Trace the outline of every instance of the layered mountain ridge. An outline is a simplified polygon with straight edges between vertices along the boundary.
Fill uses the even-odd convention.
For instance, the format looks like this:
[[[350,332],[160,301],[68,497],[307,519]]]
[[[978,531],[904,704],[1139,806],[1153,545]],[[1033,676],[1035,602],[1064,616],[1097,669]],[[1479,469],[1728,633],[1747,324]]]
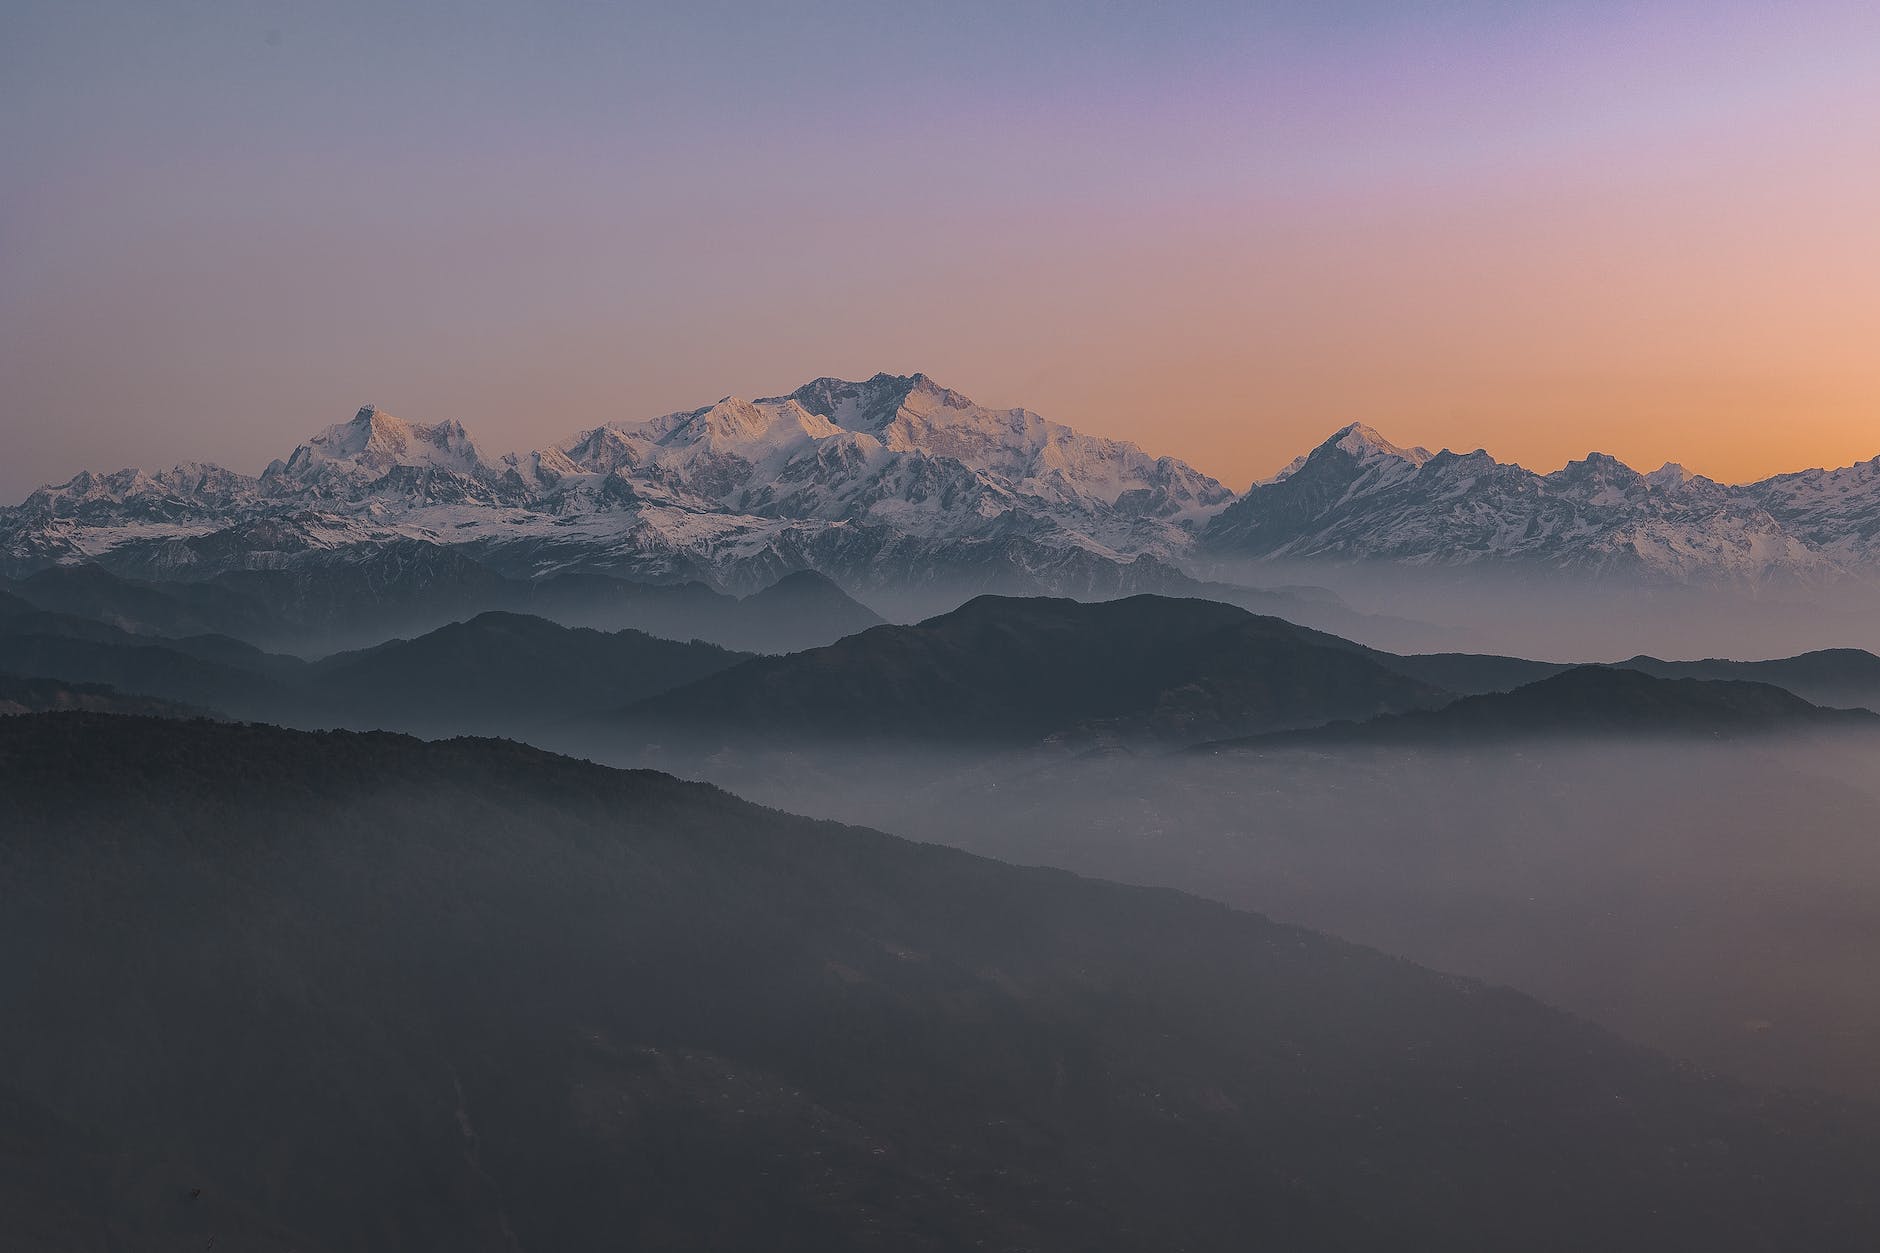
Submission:
[[[1355,422],[1241,496],[1193,466],[1119,441],[1089,436],[1024,409],[988,409],[922,375],[816,380],[782,396],[722,401],[641,421],[611,421],[532,452],[490,456],[460,423],[413,424],[369,405],[251,477],[210,464],[80,474],[0,512],[0,573],[94,560],[139,578],[205,578],[232,569],[276,569],[336,560],[392,542],[450,545],[511,578],[588,571],[653,582],[696,580],[733,593],[751,592],[794,570],[815,569],[857,589],[921,586],[1010,593],[1103,596],[1174,590],[1187,566],[1232,561],[1386,562],[1416,566],[1509,566],[1756,586],[1872,579],[1880,564],[1880,460],[1729,486],[1669,464],[1646,474],[1598,452],[1546,475],[1476,452],[1401,447]]]
[[[1441,705],[1453,694],[1405,674],[1343,639],[1215,602],[1144,595],[1088,605],[1067,599],[980,597],[947,614],[910,626],[884,625],[805,652],[742,662],[647,698],[609,721],[626,738],[696,735],[715,743],[773,742],[1096,745],[1135,742],[1179,743]]]
[[[1594,574],[1636,574],[1678,582],[1809,582],[1847,577],[1872,578],[1880,548],[1880,459],[1837,470],[1813,470],[1742,485],[1725,485],[1670,463],[1646,474],[1599,452],[1545,475],[1497,460],[1481,448],[1465,454],[1398,448],[1369,427],[1354,423],[1273,478],[1257,484],[1210,520],[1201,542],[1212,553],[1259,560],[1380,561],[1433,567],[1512,562]]]
[[[1610,737],[1735,739],[1796,732],[1851,730],[1870,733],[1880,725],[1880,716],[1866,709],[1822,708],[1777,685],[1736,679],[1664,677],[1621,666],[1580,665],[1508,691],[1465,696],[1440,708],[1389,712],[1361,721],[1344,720],[1306,729],[1253,736],[1199,747],[1198,752],[1233,747],[1364,745],[1508,744],[1519,740]]]

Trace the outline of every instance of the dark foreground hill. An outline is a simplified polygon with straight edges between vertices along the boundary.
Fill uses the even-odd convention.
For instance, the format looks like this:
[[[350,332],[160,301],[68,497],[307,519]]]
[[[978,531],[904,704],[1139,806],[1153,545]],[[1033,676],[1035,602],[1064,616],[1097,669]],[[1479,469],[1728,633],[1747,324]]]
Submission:
[[[731,739],[806,735],[828,740],[1028,743],[1051,737],[1085,738],[1111,735],[1185,742],[1443,703],[1449,694],[1389,669],[1344,640],[1217,602],[1146,595],[1105,602],[987,596],[913,626],[882,626],[800,654],[756,659],[626,709],[620,723],[626,728],[678,728]]]
[[[481,1249],[756,1248],[781,1249],[1868,1250],[1880,1242],[1880,1113],[1710,1080],[1523,998],[1180,895],[1080,880],[768,811],[662,775],[607,770],[512,745],[75,715],[0,718],[0,1164],[8,1228],[47,1248]]]
[[[1656,677],[1625,668],[1583,665],[1509,691],[1465,697],[1443,707],[1202,746],[1197,752],[1225,746],[1342,745],[1438,745],[1448,743],[1493,743],[1530,738],[1626,736],[1681,738],[1736,738],[1784,731],[1880,729],[1880,716],[1865,710],[1823,709],[1782,688],[1758,682]]]

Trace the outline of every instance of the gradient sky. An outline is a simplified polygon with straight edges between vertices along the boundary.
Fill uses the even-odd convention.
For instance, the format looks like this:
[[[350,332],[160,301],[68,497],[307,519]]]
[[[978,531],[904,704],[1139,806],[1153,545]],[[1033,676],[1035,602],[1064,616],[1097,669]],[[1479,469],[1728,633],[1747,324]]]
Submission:
[[[923,371],[985,403],[1016,405],[1184,458],[1241,488],[1355,418],[1404,443],[1477,448],[1545,470],[1596,447],[1648,469],[1669,458],[1725,480],[1880,454],[1880,5],[1845,3],[1076,3],[916,4],[206,3],[6,0],[0,27],[0,498],[85,469],[211,459],[250,472],[368,401],[415,420],[462,419],[491,452],[539,445],[601,421],[786,390],[813,376]]]

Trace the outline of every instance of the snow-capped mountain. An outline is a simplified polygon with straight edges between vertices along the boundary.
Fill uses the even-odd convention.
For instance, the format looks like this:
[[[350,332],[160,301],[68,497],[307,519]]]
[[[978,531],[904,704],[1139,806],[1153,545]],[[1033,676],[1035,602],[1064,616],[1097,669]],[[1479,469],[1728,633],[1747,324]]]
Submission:
[[[990,411],[918,374],[906,379],[880,375],[862,384],[822,378],[788,395],[750,402],[731,397],[703,409],[583,432],[553,449],[570,463],[555,486],[592,487],[574,476],[625,476],[644,494],[678,505],[742,516],[883,524],[910,534],[957,535],[994,525],[1008,514],[1050,515],[1080,538],[1120,552],[1178,549],[1188,534],[1180,525],[1205,520],[1232,495],[1222,485],[1172,458],[1152,459],[1132,444],[1090,437],[1021,409]]]
[[[1595,573],[1625,573],[1680,581],[1768,582],[1873,575],[1880,524],[1880,460],[1838,471],[1811,471],[1739,486],[1723,485],[1670,464],[1645,474],[1598,452],[1547,475],[1497,461],[1482,449],[1467,454],[1396,448],[1371,428],[1356,423],[1338,432],[1283,473],[1255,486],[1209,522],[1202,542],[1210,552],[1248,558],[1347,561],[1374,560],[1448,566],[1507,561]]]
[[[0,572],[96,559],[124,574],[200,578],[228,569],[294,567],[415,541],[450,549],[513,577],[586,570],[657,582],[697,579],[729,592],[750,592],[793,570],[816,569],[855,589],[896,587],[1102,595],[1192,589],[1179,571],[1187,562],[1234,560],[1386,561],[1425,566],[1509,565],[1743,585],[1880,578],[1880,460],[1731,487],[1668,465],[1644,474],[1597,452],[1546,475],[1475,453],[1396,446],[1365,425],[1352,424],[1240,497],[1191,466],[1120,441],[1091,437],[1023,409],[989,410],[919,374],[858,381],[820,378],[788,394],[597,426],[532,452],[490,457],[459,423],[414,424],[371,407],[313,437],[255,478],[201,463],[156,472],[83,473],[0,513]]]
[[[491,459],[459,423],[413,424],[371,407],[320,433],[254,478],[207,466],[77,477],[0,514],[0,551],[11,569],[91,559],[137,574],[199,577],[230,568],[285,566],[373,543],[413,539],[454,546],[509,574],[533,574],[582,569],[653,579],[698,578],[731,590],[752,590],[793,569],[816,568],[857,586],[942,580],[1076,592],[1119,592],[1157,584],[1231,495],[1223,485],[1173,458],[1152,458],[1130,443],[1090,437],[1026,411],[986,409],[924,377],[880,375],[860,383],[821,378],[787,395],[748,401],[731,397],[700,409],[586,430],[545,449]]]
[[[271,496],[284,497],[305,494],[318,498],[356,499],[393,490],[450,484],[444,495],[453,498],[491,498],[489,492],[475,492],[469,484],[494,484],[500,476],[459,422],[422,425],[404,421],[368,405],[349,422],[331,426],[298,447],[286,462],[274,461],[262,474],[262,484]]]

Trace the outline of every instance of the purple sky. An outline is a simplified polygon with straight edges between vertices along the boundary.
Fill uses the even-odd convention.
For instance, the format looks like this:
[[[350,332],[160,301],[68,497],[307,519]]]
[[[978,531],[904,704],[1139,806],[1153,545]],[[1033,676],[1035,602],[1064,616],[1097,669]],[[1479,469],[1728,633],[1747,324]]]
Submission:
[[[0,499],[84,469],[211,459],[250,472],[368,401],[415,420],[461,419],[491,451],[539,445],[601,421],[786,390],[815,375],[924,371],[986,403],[1012,404],[1185,458],[1241,487],[1353,418],[1406,443],[1478,447],[1546,469],[1594,446],[1649,467],[1671,457],[1726,479],[1880,454],[1880,10],[1861,4],[687,4],[106,4],[10,0],[0,18]]]

